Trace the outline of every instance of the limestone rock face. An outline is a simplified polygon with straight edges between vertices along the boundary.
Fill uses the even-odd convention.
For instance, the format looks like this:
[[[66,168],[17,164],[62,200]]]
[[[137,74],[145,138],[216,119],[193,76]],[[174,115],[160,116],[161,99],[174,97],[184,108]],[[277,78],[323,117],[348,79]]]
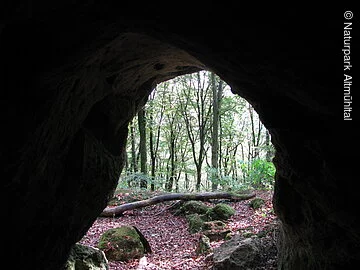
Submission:
[[[280,250],[280,269],[351,269],[352,264],[360,264],[360,218],[358,214],[358,191],[354,188],[357,178],[349,153],[354,146],[358,133],[354,127],[354,121],[343,121],[343,77],[341,49],[344,19],[340,8],[334,12],[311,9],[301,11],[297,8],[285,12],[273,10],[265,12],[241,9],[236,4],[202,4],[202,10],[189,15],[188,5],[177,5],[177,16],[171,7],[143,6],[137,2],[117,8],[118,1],[82,1],[75,4],[68,1],[54,1],[47,3],[20,0],[13,1],[3,9],[0,24],[0,106],[2,110],[0,120],[2,133],[0,159],[5,225],[5,231],[13,232],[3,242],[10,243],[3,255],[12,260],[14,269],[28,269],[30,261],[38,269],[60,269],[64,266],[71,248],[85,233],[104,208],[111,197],[124,163],[124,152],[129,122],[146,100],[147,96],[156,84],[176,76],[206,68],[215,72],[231,86],[233,92],[247,99],[253,106],[269,131],[276,150],[275,160],[276,174],[274,201],[275,210],[282,222],[282,235]]]
[[[104,252],[96,248],[85,246],[80,244],[76,244],[71,250],[70,255],[65,266],[65,270],[109,270],[108,262],[105,256]]]

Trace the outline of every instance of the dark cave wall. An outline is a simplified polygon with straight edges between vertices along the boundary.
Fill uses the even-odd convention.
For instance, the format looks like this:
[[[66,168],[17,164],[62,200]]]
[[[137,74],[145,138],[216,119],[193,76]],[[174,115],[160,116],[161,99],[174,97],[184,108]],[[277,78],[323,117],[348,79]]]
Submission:
[[[282,222],[283,234],[280,250],[280,269],[336,269],[349,266],[359,259],[359,218],[356,212],[356,192],[353,188],[355,177],[350,163],[340,164],[338,158],[346,155],[347,150],[344,144],[352,144],[356,135],[352,125],[342,121],[342,75],[335,66],[343,64],[331,55],[340,48],[333,29],[341,30],[342,22],[327,14],[292,12],[288,15],[264,13],[261,21],[231,6],[220,8],[208,5],[203,13],[190,13],[184,21],[183,15],[189,12],[185,7],[180,17],[151,8],[142,13],[129,7],[119,10],[114,8],[111,1],[99,4],[91,3],[68,6],[66,2],[51,7],[20,5],[10,9],[0,26],[1,82],[1,121],[4,132],[1,147],[2,178],[5,204],[6,230],[11,232],[5,242],[10,243],[6,254],[13,259],[14,268],[26,268],[29,264],[41,269],[60,269],[72,244],[79,240],[104,207],[115,186],[122,167],[128,122],[145,101],[147,95],[156,84],[170,78],[206,67],[214,71],[228,83],[234,91],[247,99],[254,106],[271,135],[277,151],[274,162],[277,170],[274,204],[277,213]],[[322,25],[322,32],[313,32],[313,25]]]

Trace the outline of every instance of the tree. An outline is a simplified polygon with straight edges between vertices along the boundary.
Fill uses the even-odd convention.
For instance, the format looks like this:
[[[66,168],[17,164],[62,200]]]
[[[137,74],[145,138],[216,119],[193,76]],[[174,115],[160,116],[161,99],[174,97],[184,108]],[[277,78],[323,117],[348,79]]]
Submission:
[[[146,139],[146,130],[145,113],[145,109],[143,108],[139,110],[138,115],[138,122],[140,138],[139,152],[140,154],[140,170],[145,176],[147,173],[147,160]],[[143,188],[147,188],[147,182],[145,177],[142,177],[140,183],[140,187]]]
[[[165,97],[165,91],[160,92],[161,98],[160,107],[156,102],[156,97],[157,89],[153,89],[155,90],[150,94],[148,105],[149,125],[149,142],[151,165],[151,179],[152,177],[151,186],[151,191],[155,191],[155,184],[154,184],[156,176],[156,168],[157,164],[156,164],[158,153],[160,140],[161,130],[161,125],[162,125],[165,108],[165,100],[164,95]],[[157,121],[153,118],[155,114]],[[166,83],[164,83],[164,88],[166,87]]]
[[[249,155],[251,156],[251,160],[256,159],[259,157],[259,150],[261,134],[262,128],[263,126],[259,118],[257,116],[257,125],[256,124],[256,120],[254,114],[255,113],[253,107],[249,104],[248,103],[248,108],[250,117],[251,129],[251,136],[252,140],[251,141],[252,145],[250,146],[249,147]]]
[[[219,174],[218,170],[219,166],[219,125],[220,111],[220,107],[222,96],[222,80],[219,81],[218,88],[216,85],[215,74],[211,71],[211,81],[213,98],[212,99],[213,115],[211,141],[211,150],[212,148],[211,156],[212,178],[212,189],[213,191],[217,190],[218,184]]]
[[[130,130],[131,148],[131,163],[130,161],[131,166],[131,170],[134,174],[135,173],[138,171],[137,165],[136,152],[136,137],[135,132],[134,119],[130,124]]]
[[[183,77],[189,80],[182,80],[183,91],[184,99],[180,99],[180,105],[192,151],[193,160],[196,168],[196,191],[200,190],[202,174],[202,166],[207,150],[205,144],[210,128],[209,122],[211,110],[211,106],[209,104],[210,94],[210,84],[206,81],[207,75],[205,72],[197,72]]]
[[[219,153],[219,168],[222,186],[226,188],[234,184],[232,183],[237,180],[238,174],[238,160],[244,160],[244,156],[241,156],[242,150],[239,155],[238,148],[242,149],[242,145],[245,138],[245,129],[246,123],[243,117],[245,109],[245,100],[237,96],[231,95],[225,92],[221,102],[219,124],[220,131],[219,132],[219,144],[220,148]]]
[[[266,150],[266,161],[271,162],[271,161],[273,154],[273,149],[271,144],[270,143],[270,135],[268,130],[266,130],[265,144]]]

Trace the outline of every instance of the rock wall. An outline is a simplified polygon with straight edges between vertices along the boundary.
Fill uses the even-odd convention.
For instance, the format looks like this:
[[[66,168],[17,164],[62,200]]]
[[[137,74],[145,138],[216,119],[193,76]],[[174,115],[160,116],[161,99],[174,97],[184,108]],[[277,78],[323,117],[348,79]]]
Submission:
[[[359,261],[360,222],[357,213],[355,179],[351,163],[340,164],[339,159],[348,159],[347,153],[355,140],[354,124],[342,121],[343,87],[342,58],[338,56],[341,44],[343,22],[342,12],[330,13],[305,12],[290,9],[287,13],[275,12],[253,13],[234,6],[202,6],[202,12],[197,12],[184,4],[177,9],[177,15],[154,6],[149,7],[131,6],[116,8],[115,1],[100,2],[92,1],[69,5],[66,1],[54,2],[51,6],[19,1],[8,6],[0,24],[1,114],[2,133],[1,148],[2,179],[5,205],[6,256],[13,259],[13,269],[24,269],[31,265],[39,269],[61,269],[73,244],[80,239],[105,206],[115,187],[123,165],[128,123],[156,84],[173,77],[205,68],[213,70],[232,87],[233,92],[245,97],[255,108],[271,134],[276,151],[275,163],[277,171],[274,201],[275,209],[282,222],[283,234],[280,251],[280,269],[337,269],[340,265],[345,267]],[[321,31],[314,31],[314,25],[321,25]]]

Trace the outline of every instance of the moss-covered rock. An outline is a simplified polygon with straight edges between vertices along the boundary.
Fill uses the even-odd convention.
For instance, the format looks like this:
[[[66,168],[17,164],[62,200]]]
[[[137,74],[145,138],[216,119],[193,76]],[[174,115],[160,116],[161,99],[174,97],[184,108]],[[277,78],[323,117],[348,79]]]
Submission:
[[[228,220],[231,216],[235,214],[235,210],[230,206],[226,204],[225,204],[222,203],[218,204],[214,207],[208,210],[207,215],[212,220]]]
[[[108,262],[103,251],[93,247],[86,246],[79,244],[75,244],[72,248],[69,255],[68,259],[64,268],[66,270],[109,270]]]
[[[204,221],[205,223],[204,217],[206,216],[202,216],[198,214],[189,214],[191,215],[187,215],[186,218],[189,224],[189,229],[190,233],[194,233],[202,231],[204,227]]]
[[[143,256],[146,251],[144,245],[142,238],[134,227],[130,226],[121,226],[121,227],[110,229],[103,233],[99,240],[98,247],[99,249],[103,250],[109,260],[118,261],[125,261],[130,259],[139,258]]]
[[[196,214],[202,215],[207,213],[209,209],[211,209],[212,208],[208,206],[202,202],[198,201],[188,201],[184,203],[180,209],[180,212],[185,215]]]
[[[249,204],[251,208],[256,209],[260,208],[265,202],[262,198],[253,198],[255,199],[251,200],[250,204]]]

